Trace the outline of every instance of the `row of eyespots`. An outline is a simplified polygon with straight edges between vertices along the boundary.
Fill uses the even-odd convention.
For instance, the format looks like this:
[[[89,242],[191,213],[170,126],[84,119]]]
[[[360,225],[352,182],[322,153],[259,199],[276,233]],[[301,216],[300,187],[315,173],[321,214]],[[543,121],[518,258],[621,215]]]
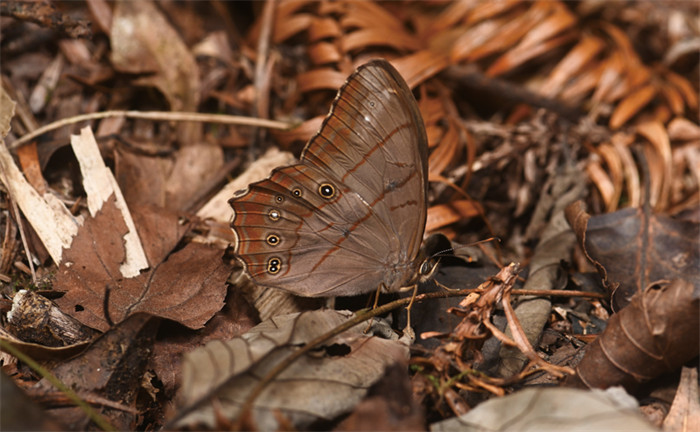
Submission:
[[[323,198],[329,200],[336,196],[336,189],[331,183],[322,183],[318,188],[318,194]],[[272,275],[279,273],[281,269],[282,260],[278,257],[274,256],[269,258],[267,264],[267,272]],[[276,234],[269,234],[266,238],[266,242],[269,246],[276,247],[281,243],[281,238]],[[281,217],[281,212],[277,209],[271,209],[268,213],[268,217],[273,222],[277,222]],[[298,187],[294,187],[291,192],[294,197],[298,198],[302,197],[302,190]],[[280,204],[284,202],[285,197],[282,195],[277,195],[274,200]]]
[[[322,198],[326,199],[330,199],[334,197],[336,193],[335,187],[329,183],[325,182],[320,184],[318,188],[318,193]],[[296,198],[301,198],[303,195],[302,189],[298,187],[295,187],[291,190],[291,194]],[[275,195],[275,200],[278,204],[282,204],[285,199],[284,195]]]

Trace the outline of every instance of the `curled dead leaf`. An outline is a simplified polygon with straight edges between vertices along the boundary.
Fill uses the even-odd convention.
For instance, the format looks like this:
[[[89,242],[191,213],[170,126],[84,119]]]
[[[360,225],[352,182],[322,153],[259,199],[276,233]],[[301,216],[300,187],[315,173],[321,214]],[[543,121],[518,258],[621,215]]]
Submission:
[[[628,306],[611,317],[605,330],[587,349],[586,353],[577,368],[577,377],[568,382],[573,385],[584,383],[588,388],[604,388],[620,385],[631,391],[640,384],[667,372],[671,372],[698,355],[699,347],[700,317],[697,312],[700,305],[700,285],[695,285],[683,280],[677,279],[671,282],[662,282],[652,285],[633,297]]]

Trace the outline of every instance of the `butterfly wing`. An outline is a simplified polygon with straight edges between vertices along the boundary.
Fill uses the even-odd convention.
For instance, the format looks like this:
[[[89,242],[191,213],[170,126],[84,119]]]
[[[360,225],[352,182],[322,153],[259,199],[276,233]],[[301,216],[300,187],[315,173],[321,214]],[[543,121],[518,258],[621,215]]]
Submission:
[[[417,258],[425,225],[427,185],[427,142],[423,122],[412,94],[396,70],[385,61],[373,61],[359,68],[340,90],[319,132],[309,142],[303,152],[300,163],[275,170],[269,178],[250,185],[247,194],[230,200],[235,214],[232,224],[237,237],[235,251],[256,283],[284,289],[306,296],[352,295],[374,290],[382,283],[391,291],[410,283],[417,273]]]

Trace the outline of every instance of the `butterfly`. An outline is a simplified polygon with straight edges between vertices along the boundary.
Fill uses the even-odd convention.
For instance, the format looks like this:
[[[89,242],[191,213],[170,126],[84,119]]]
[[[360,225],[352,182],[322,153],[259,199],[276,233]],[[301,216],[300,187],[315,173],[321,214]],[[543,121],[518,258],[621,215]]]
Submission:
[[[373,60],[359,67],[340,89],[320,129],[307,143],[297,164],[275,168],[268,178],[252,184],[229,200],[234,212],[232,227],[235,234],[234,253],[254,282],[258,285],[282,289],[297,295],[312,297],[347,296],[380,290],[390,292],[414,286],[432,272],[433,263],[424,257],[420,248],[426,224],[428,183],[428,146],[424,124],[416,101],[409,87],[395,68],[386,60]]]

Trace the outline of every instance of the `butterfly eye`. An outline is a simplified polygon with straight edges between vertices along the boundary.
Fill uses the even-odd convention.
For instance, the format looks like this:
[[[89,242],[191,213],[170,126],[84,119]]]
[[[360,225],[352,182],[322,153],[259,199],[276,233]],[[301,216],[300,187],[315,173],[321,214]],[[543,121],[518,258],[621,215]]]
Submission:
[[[279,272],[281,268],[281,261],[278,257],[273,257],[268,260],[267,267],[267,269],[268,273],[273,275],[279,273]]]
[[[300,188],[296,187],[297,188],[292,189],[292,195],[298,198],[302,196],[302,191]]]
[[[324,183],[319,186],[318,193],[324,198],[329,199],[334,197],[336,192],[334,186],[328,183]]]
[[[268,245],[273,246],[277,246],[280,242],[280,237],[274,234],[271,234],[267,236],[266,241]]]
[[[429,275],[431,272],[433,268],[433,263],[429,260],[425,260],[421,265],[421,266],[419,270],[419,274],[422,276]]]
[[[281,215],[279,211],[275,209],[271,210],[270,210],[268,214],[269,219],[273,221],[276,221],[280,219]]]

